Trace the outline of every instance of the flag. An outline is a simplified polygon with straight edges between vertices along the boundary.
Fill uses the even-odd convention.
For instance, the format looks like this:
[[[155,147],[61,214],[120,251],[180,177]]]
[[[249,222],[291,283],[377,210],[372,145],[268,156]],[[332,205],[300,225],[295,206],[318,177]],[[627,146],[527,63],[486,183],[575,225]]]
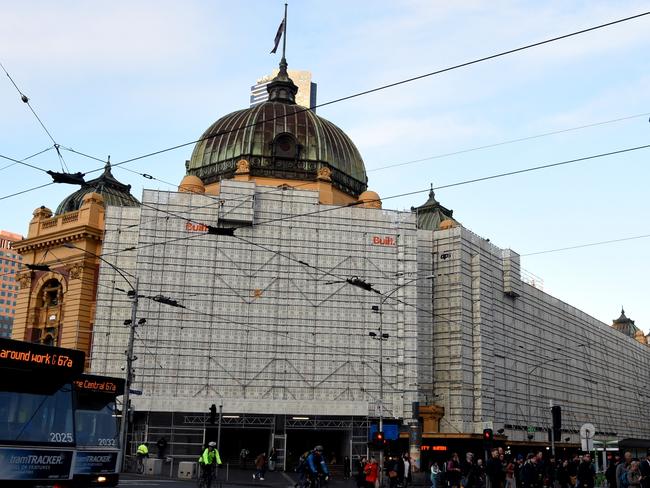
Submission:
[[[283,19],[280,25],[276,34],[274,42],[274,46],[271,52],[269,53],[273,54],[276,53],[278,46],[284,32],[285,26],[285,19]]]

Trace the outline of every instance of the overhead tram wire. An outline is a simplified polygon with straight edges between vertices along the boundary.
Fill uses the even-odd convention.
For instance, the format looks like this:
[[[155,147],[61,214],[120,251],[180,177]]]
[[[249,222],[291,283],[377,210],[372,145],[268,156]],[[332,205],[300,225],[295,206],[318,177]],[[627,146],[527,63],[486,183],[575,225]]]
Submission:
[[[552,131],[526,137],[447,153],[385,166],[369,170],[367,171],[376,171],[425,161],[433,159],[439,159],[465,153],[499,146],[562,133],[628,120],[640,117],[650,115],[650,111],[646,113],[631,115],[560,130]],[[176,188],[180,185],[169,182],[148,174],[139,172],[122,166],[117,168],[143,177],[147,179],[158,181],[172,187]],[[228,200],[233,201],[246,201],[261,195],[269,194],[287,190],[283,187],[277,187],[270,190],[263,190],[258,192],[251,196],[246,196],[239,198],[233,197]],[[76,150],[65,146],[60,146],[63,149],[93,160],[105,163],[105,160]],[[185,191],[195,194],[200,195],[215,201],[219,205],[223,200],[219,195],[214,195],[198,192],[190,189]],[[122,230],[138,227],[141,223],[136,223],[111,230],[119,232]],[[303,186],[313,185],[312,181],[293,185],[292,184],[291,189],[298,189]],[[205,205],[197,206],[194,210],[205,209],[215,204],[213,202]]]
[[[22,160],[17,160],[1,155],[0,156],[1,157],[8,160],[12,162],[5,166],[0,167],[0,171],[2,171],[18,164],[25,165],[44,172],[48,172],[45,169],[24,163],[26,161],[46,152],[50,150],[54,149],[54,146],[48,146],[48,147],[38,152],[26,157],[21,159]]]
[[[427,73],[388,84],[322,103],[311,108],[314,109],[330,105],[397,86],[458,69],[525,50],[583,34],[650,15],[650,10],[639,14],[619,19],[587,28],[526,45],[513,49],[501,52]],[[114,168],[134,161],[143,159],[201,142],[210,138],[240,130],[266,122],[287,117],[287,115],[281,115],[268,119],[260,120],[246,126],[219,132],[193,141],[180,144],[127,159],[113,165]],[[40,186],[0,198],[1,200],[43,187]],[[310,110],[310,108],[303,108],[291,114],[291,116]],[[90,171],[85,174],[102,171],[103,167]]]
[[[59,149],[59,145],[54,138],[51,133],[47,128],[32,106],[29,99],[22,91],[18,86],[4,66],[0,61],[0,66],[15,88],[21,97],[21,101],[27,105],[32,113],[43,129],[52,142],[55,149],[59,158],[63,171],[69,172],[67,165]]]
[[[558,36],[479,58],[468,61],[391,83],[338,98],[318,104],[310,108],[302,108],[288,115],[282,115],[260,120],[250,124],[233,129],[226,130],[191,141],[130,158],[114,164],[114,167],[120,166],[135,161],[147,158],[184,147],[218,136],[227,134],[255,126],[259,124],[285,118],[289,116],[294,117],[296,114],[331,105],[412,82],[502,57],[529,49],[594,31],[650,15],[650,10],[641,13]],[[85,174],[101,171],[103,168],[98,168]]]
[[[578,126],[570,128],[561,129],[524,137],[474,147],[430,156],[413,160],[402,162],[389,164],[367,170],[369,172],[374,172],[392,168],[399,167],[442,158],[498,147],[515,143],[527,141],[554,135],[566,133],[583,129],[595,127],[618,122],[625,121],[650,115],[650,112],[626,116],[608,120]]]
[[[516,48],[441,69],[381,86],[322,103],[311,108],[318,108],[397,86],[479,63],[550,43],[586,33],[650,15],[650,10],[636,15],[623,18],[613,21],[552,38],[522,46]],[[254,126],[261,123],[287,117],[287,115],[281,115],[268,119],[264,119],[240,128],[224,131],[189,142],[180,144],[131,158],[114,164],[114,168],[130,162],[143,159],[194,144],[210,138]],[[1,200],[44,187],[40,186],[0,198]],[[26,98],[11,78],[6,69],[5,72],[21,95]],[[305,108],[295,112],[291,115],[310,110],[310,108]],[[100,171],[104,168],[98,168],[85,173],[87,174]],[[60,156],[59,146],[55,141],[55,147]]]
[[[559,248],[551,249],[540,251],[521,254],[519,255],[522,257],[532,256],[565,251],[579,249],[583,248],[603,245],[623,242],[628,241],[641,239],[650,238],[650,234],[643,234],[645,235],[640,235],[623,238],[594,242]]]
[[[323,209],[271,219],[253,223],[245,226],[233,227],[231,229],[236,230],[239,228],[248,228],[280,221],[284,221],[352,207],[365,203],[376,201],[383,201],[428,192],[432,189],[437,190],[460,186],[529,172],[582,162],[599,158],[650,148],[650,145],[642,145],[583,157],[516,170],[457,182],[430,188],[416,190],[362,202],[354,202],[349,204],[337,206],[329,206]],[[207,234],[197,234],[192,236],[177,238],[171,240],[131,247],[111,253],[112,254],[158,245],[163,245],[169,242],[189,239],[194,237],[206,235]],[[141,204],[144,206],[169,215],[182,220],[211,227],[210,225],[148,204]]]

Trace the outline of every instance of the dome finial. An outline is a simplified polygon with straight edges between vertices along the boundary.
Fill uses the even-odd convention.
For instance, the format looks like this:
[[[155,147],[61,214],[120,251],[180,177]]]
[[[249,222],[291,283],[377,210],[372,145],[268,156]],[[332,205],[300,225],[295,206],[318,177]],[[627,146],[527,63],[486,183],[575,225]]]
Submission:
[[[298,88],[289,77],[287,68],[288,64],[286,60],[286,44],[287,22],[287,5],[285,2],[285,11],[284,18],[280,26],[276,35],[275,46],[271,53],[275,53],[281,36],[283,43],[281,60],[279,64],[279,73],[267,86],[267,90],[269,94],[269,101],[274,102],[279,102],[291,104],[295,104],[295,98]]]
[[[104,174],[111,174],[111,170],[110,155],[107,157],[107,161],[104,168]]]

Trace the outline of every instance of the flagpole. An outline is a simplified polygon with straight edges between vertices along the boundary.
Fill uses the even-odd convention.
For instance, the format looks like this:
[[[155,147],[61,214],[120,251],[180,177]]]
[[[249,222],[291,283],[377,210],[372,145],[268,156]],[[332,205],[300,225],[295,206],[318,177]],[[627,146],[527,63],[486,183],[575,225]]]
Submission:
[[[287,27],[287,3],[285,3],[284,16],[284,27],[283,44],[282,59],[284,62],[285,58],[286,47]]]

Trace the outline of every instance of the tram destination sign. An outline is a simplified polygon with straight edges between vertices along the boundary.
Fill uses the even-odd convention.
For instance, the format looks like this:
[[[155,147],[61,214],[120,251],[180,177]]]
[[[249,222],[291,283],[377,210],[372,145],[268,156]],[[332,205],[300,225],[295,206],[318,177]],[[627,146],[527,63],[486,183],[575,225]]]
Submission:
[[[85,354],[81,351],[61,348],[7,339],[0,339],[0,368],[4,368],[27,371],[49,371],[58,373],[75,375],[79,374],[83,371],[85,359]]]
[[[106,377],[94,375],[84,374],[74,380],[75,390],[92,393],[103,393],[118,396],[124,393],[125,380],[121,378]]]

